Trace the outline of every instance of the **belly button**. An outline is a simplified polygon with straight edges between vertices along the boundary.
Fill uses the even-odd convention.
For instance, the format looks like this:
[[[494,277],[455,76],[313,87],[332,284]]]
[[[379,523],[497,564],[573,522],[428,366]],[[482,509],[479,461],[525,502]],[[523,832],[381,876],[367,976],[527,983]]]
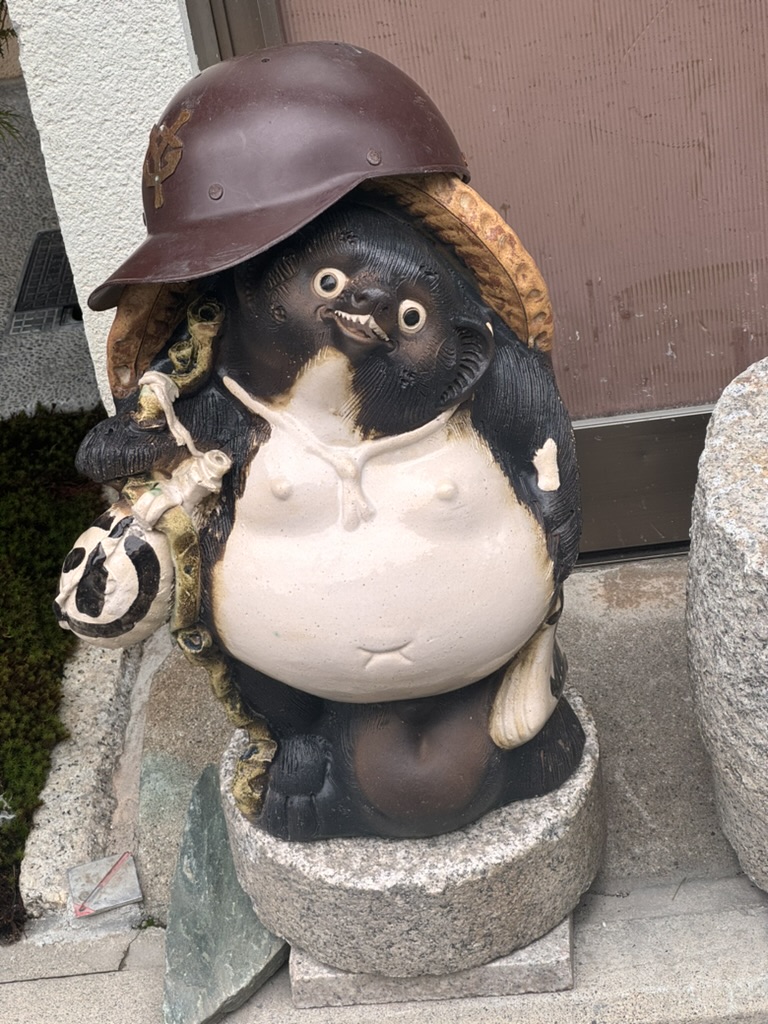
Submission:
[[[454,499],[457,495],[458,491],[458,487],[453,481],[447,480],[437,485],[435,492],[437,499],[444,501],[449,501]]]
[[[280,500],[287,500],[291,495],[293,491],[293,488],[290,482],[284,478],[275,478],[270,483],[271,490],[274,496]]]

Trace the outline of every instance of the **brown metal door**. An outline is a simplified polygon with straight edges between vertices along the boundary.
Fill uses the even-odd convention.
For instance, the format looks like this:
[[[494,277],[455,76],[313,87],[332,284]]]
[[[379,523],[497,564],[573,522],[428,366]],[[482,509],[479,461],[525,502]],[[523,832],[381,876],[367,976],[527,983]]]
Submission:
[[[495,0],[473,4],[435,0],[286,0],[281,4],[286,40],[339,39],[373,49],[408,71],[433,96],[465,148],[476,188],[507,218],[537,260],[549,284],[558,325],[555,359],[561,390],[578,428],[585,482],[586,548],[662,543],[684,536],[704,421],[699,407],[711,405],[727,382],[751,362],[768,354],[766,306],[768,289],[764,251],[768,225],[765,170],[768,145],[765,5],[759,0]],[[690,418],[655,411],[694,407]],[[652,511],[657,498],[670,507],[663,514]]]

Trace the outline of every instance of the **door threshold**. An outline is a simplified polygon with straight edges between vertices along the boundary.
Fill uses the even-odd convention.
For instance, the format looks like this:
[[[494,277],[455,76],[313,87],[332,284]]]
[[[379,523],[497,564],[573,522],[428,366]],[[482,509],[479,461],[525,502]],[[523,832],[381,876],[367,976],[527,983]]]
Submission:
[[[598,551],[590,551],[580,554],[575,569],[592,567],[596,565],[614,564],[631,561],[666,558],[686,557],[689,552],[689,541],[647,546],[642,546],[630,548],[621,548]]]

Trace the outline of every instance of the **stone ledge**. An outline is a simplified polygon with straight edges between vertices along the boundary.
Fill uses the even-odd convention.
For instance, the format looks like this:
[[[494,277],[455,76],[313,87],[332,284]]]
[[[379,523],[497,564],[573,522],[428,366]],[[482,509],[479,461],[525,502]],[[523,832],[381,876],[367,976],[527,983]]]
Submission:
[[[68,902],[67,869],[118,851],[108,849],[110,823],[115,804],[112,776],[121,754],[126,726],[130,715],[130,696],[136,669],[136,656],[81,645],[65,667],[60,715],[70,735],[53,750],[50,771],[26,846],[20,877],[20,890],[28,915],[33,918],[64,912]]]

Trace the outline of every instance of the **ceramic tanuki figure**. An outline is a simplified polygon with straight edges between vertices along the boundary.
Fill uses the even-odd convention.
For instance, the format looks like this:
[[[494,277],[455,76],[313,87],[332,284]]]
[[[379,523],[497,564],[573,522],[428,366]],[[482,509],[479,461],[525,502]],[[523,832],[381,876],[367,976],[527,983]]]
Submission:
[[[578,486],[571,427],[557,392],[547,352],[551,323],[543,281],[513,233],[462,181],[462,159],[445,124],[417,86],[381,59],[350,46],[307,44],[272,50],[206,71],[175,98],[152,137],[144,178],[149,240],[91,299],[99,307],[120,299],[110,342],[110,367],[119,410],[86,438],[78,462],[94,479],[116,483],[123,497],[78,543],[65,564],[57,610],[62,624],[95,643],[132,644],[167,618],[183,650],[209,667],[215,691],[251,738],[234,783],[240,808],[275,836],[296,841],[343,835],[426,836],[458,828],[500,805],[548,792],[567,779],[578,763],[585,738],[562,692],[566,666],[554,639],[563,583],[576,557],[579,531]],[[289,142],[306,150],[298,213],[286,202],[247,225],[230,221],[231,241],[219,228],[198,239],[181,222],[191,206],[190,190],[226,197],[243,180],[263,189],[261,162],[292,159],[265,152],[257,131],[275,97],[306,107],[322,82],[340,97],[329,128]],[[217,104],[251,142],[253,166],[235,166],[231,153],[202,145]],[[318,146],[332,153],[336,176],[315,167]],[[174,222],[184,256],[158,239]],[[397,126],[404,109],[417,121],[406,135]],[[307,176],[321,172],[334,179],[314,187]],[[361,105],[369,111],[365,124],[353,124]],[[380,110],[383,79],[390,107]]]

